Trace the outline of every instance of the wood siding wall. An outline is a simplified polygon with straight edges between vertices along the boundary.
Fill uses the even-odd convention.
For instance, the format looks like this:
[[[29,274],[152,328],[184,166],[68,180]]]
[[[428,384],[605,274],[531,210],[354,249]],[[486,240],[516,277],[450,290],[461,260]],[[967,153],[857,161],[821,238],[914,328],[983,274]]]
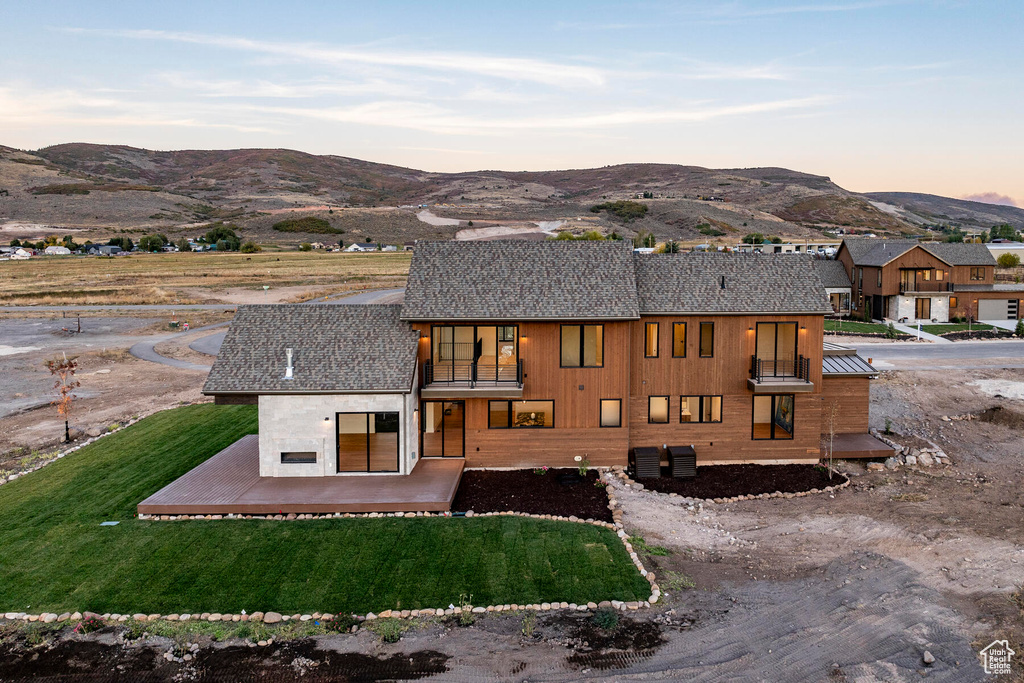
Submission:
[[[836,433],[867,433],[869,429],[870,379],[865,377],[824,377],[822,396],[823,401],[822,416],[822,434],[827,432],[827,418],[831,402],[836,402],[839,408],[836,429]]]
[[[748,461],[815,461],[819,458],[823,329],[823,316],[668,316],[646,317],[632,324],[632,367],[630,375],[630,446],[694,445],[700,463]],[[757,322],[796,322],[798,326],[797,353],[809,357],[814,392],[795,394],[794,438],[789,440],[752,440],[753,393],[747,386],[752,355],[755,351]],[[680,423],[680,396],[723,395],[721,423]],[[644,325],[648,322],[659,322],[661,352],[658,358],[645,358],[642,351]],[[648,396],[669,395],[669,424],[648,423]],[[698,349],[700,322],[715,323],[714,358],[701,358]],[[672,326],[674,322],[687,322],[687,353],[685,358],[673,358],[672,353]]]

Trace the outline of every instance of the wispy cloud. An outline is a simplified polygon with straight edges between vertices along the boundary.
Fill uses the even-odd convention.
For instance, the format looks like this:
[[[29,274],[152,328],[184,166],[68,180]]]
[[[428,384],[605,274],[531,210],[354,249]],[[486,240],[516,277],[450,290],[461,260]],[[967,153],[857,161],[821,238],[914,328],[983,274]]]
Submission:
[[[1012,197],[994,192],[980,192],[982,193],[969,194],[962,197],[965,200],[990,204],[1017,207],[1021,206]]]
[[[218,98],[270,98],[291,99],[312,98],[330,95],[379,95],[394,96],[410,94],[410,86],[406,83],[389,82],[381,79],[371,78],[361,82],[345,81],[314,81],[283,83],[260,79],[251,81],[237,80],[208,80],[176,72],[169,72],[158,75],[158,80],[172,87],[190,91],[205,97]]]
[[[100,30],[66,27],[65,31],[141,40],[179,42],[277,56],[326,65],[345,66],[360,64],[411,69],[466,73],[515,81],[528,81],[551,86],[571,87],[600,86],[605,84],[606,78],[602,71],[593,67],[537,59],[499,56],[458,52],[434,51],[381,50],[377,48],[348,48],[299,43],[261,41],[231,36],[157,30]]]

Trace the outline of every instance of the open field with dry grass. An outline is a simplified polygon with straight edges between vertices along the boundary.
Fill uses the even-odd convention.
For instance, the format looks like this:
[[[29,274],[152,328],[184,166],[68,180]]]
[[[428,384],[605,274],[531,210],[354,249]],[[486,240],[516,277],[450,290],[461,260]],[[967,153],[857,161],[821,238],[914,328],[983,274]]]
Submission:
[[[59,257],[3,262],[0,266],[0,305],[256,303],[282,301],[301,301],[331,294],[370,288],[391,288],[404,286],[411,257],[409,253],[355,254],[312,252],[281,252],[254,254],[227,253],[219,254],[178,253],[166,254],[136,254],[109,258],[93,257]],[[264,294],[263,286],[272,288]]]

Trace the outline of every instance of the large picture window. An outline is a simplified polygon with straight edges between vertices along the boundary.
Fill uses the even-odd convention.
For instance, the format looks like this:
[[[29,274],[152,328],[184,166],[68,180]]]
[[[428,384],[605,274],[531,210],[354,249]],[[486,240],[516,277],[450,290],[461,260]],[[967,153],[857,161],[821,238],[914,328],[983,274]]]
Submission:
[[[603,367],[603,325],[561,325],[561,367]]]
[[[649,423],[669,423],[669,396],[649,396]]]
[[[614,428],[621,427],[621,399],[602,399],[600,402],[600,427],[609,427]]]
[[[714,322],[700,322],[700,357],[705,358],[713,357],[714,353]]]
[[[659,323],[653,322],[648,322],[645,326],[645,357],[652,358],[659,356]]]
[[[985,267],[970,267],[970,280],[975,281],[980,281],[985,279]]]
[[[722,421],[722,396],[717,396],[681,396],[680,423],[716,423]]]
[[[779,394],[777,395],[757,395],[753,397],[752,440],[769,440],[792,439],[794,427],[794,394]]]
[[[673,349],[672,356],[678,358],[686,358],[686,351],[687,327],[685,322],[680,323],[673,323]]]
[[[524,428],[554,428],[554,400],[519,401],[499,400],[491,400],[489,404],[488,428],[493,429]]]
[[[337,413],[337,472],[399,472],[399,441],[400,421],[398,412],[381,412],[377,413]]]

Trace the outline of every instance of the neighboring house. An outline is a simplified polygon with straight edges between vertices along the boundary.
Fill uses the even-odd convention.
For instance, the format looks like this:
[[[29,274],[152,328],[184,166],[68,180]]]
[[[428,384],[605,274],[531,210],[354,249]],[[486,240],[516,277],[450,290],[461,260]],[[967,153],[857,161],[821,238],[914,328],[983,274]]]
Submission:
[[[34,251],[23,248],[17,248],[11,256],[12,259],[17,260],[28,260],[34,255]]]
[[[1007,240],[994,240],[986,245],[993,257],[997,259],[1004,254],[1016,254],[1024,263],[1024,243]]]
[[[1020,299],[1024,297],[1024,285],[994,285],[995,261],[986,245],[978,243],[922,243],[915,240],[902,240],[847,238],[841,245],[836,257],[844,266],[851,280],[853,294],[851,303],[853,315],[873,319],[919,322],[947,322],[952,318],[972,316],[976,319],[1017,319],[1021,313]]]
[[[398,251],[398,247],[394,245],[387,245],[380,249],[384,252],[396,252]]]
[[[867,434],[868,382],[876,371],[851,350],[823,346],[824,316],[833,313],[817,267],[804,255],[635,254],[626,242],[419,242],[414,252],[404,300],[401,305],[241,305],[202,391],[220,404],[247,403],[259,405],[259,437],[247,437],[141,504],[140,513],[308,510],[318,496],[316,511],[447,509],[463,468],[624,466],[631,449],[642,446],[694,446],[698,465],[744,462],[775,463],[818,462],[825,402],[835,401],[840,415],[838,433],[869,441],[836,448],[846,457],[886,455],[886,447]],[[213,505],[219,475],[224,478],[224,494],[263,502]],[[403,485],[405,501],[412,500],[408,490],[438,491],[433,502],[395,502]],[[335,483],[310,483],[307,501],[295,477]],[[299,497],[290,508],[273,500],[273,495]],[[344,488],[346,498],[323,502],[323,495]],[[250,484],[238,484],[243,468]]]
[[[841,242],[830,240],[826,241],[795,243],[777,243],[766,242],[759,244],[740,243],[732,247],[733,251],[751,253],[759,249],[762,253],[801,253],[825,255],[832,257]]]
[[[353,243],[344,249],[345,252],[366,252],[377,251],[377,244],[373,243]]]
[[[849,316],[851,312],[852,285],[843,263],[832,259],[814,259],[812,263],[825,288],[834,314],[841,316]]]
[[[49,255],[69,255],[72,253],[71,250],[66,247],[62,246],[50,246],[45,248],[44,254]]]
[[[108,256],[123,252],[121,246],[107,245],[91,245],[88,250],[88,253],[93,254]]]

